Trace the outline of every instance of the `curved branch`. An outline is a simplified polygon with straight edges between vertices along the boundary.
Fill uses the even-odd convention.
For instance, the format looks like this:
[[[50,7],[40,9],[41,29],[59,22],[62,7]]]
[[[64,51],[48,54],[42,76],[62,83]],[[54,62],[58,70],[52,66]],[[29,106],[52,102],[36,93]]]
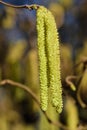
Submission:
[[[35,94],[32,92],[30,88],[29,88],[25,85],[21,84],[17,82],[11,81],[13,80],[5,79],[7,80],[3,80],[0,82],[0,86],[1,85],[9,84],[15,87],[21,88],[22,89],[29,93],[38,105],[40,105],[40,103],[37,98]]]
[[[76,64],[75,63],[74,68],[77,67],[82,63],[85,64],[83,63],[87,63],[87,57],[85,56],[83,57],[82,57],[80,61]]]
[[[36,4],[28,5],[18,5],[20,6],[13,5],[9,3],[4,2],[0,0],[0,3],[6,6],[14,8],[19,8],[17,9],[24,8],[28,8],[29,10],[36,9],[40,7],[41,6]]]
[[[79,86],[77,93],[77,99],[82,108],[87,108],[87,106],[83,100],[82,99],[80,94],[81,90],[81,86]]]
[[[77,76],[72,76],[74,75],[71,76],[67,76],[65,80],[66,82],[74,92],[76,89],[76,88],[72,81],[70,80],[75,79],[77,79]]]
[[[1,87],[3,85],[4,85],[8,84],[13,86],[16,87],[20,88],[26,91],[26,93],[27,91],[30,96],[31,94],[31,96],[38,105],[40,108],[40,103],[36,96],[29,87],[20,83],[7,79],[3,80],[0,82]],[[59,122],[55,122],[50,119],[47,114],[47,113],[41,110],[45,116],[48,122],[63,129],[65,130],[69,130],[70,129],[66,127],[66,126]]]
[[[81,88],[81,87],[80,85],[77,91],[77,99],[82,108],[87,108],[87,106],[83,101],[81,98],[80,94]],[[78,78],[76,77],[78,76],[67,76],[66,78],[66,82],[70,87],[72,90],[73,88],[72,87],[75,87],[74,85],[71,80],[74,79]],[[75,89],[77,88],[74,88]]]

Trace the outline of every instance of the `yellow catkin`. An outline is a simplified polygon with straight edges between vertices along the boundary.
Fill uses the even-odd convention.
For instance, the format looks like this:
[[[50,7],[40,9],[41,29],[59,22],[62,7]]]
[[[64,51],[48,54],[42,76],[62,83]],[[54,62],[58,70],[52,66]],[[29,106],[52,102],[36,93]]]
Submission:
[[[37,12],[37,23],[38,41],[38,50],[39,56],[40,72],[40,78],[41,96],[41,103],[46,105],[47,103],[48,98],[47,96],[48,92],[46,84],[47,85],[48,85],[49,88],[50,86],[51,92],[52,98],[51,96],[52,104],[56,108],[59,113],[61,113],[63,104],[62,101],[62,93],[60,73],[60,58],[59,43],[57,30],[55,21],[53,16],[50,11],[49,11],[45,8],[44,7],[40,7]]]
[[[40,80],[39,78],[40,82],[40,97],[41,107],[43,111],[46,111],[47,110],[48,98],[48,92],[47,77],[47,60],[45,48],[45,33],[44,18],[44,13],[43,8],[39,8],[37,11],[37,38],[38,36],[37,40],[38,44],[37,46],[38,50],[39,67],[39,76]]]
[[[45,19],[46,36],[46,47],[47,55],[48,67],[49,73],[48,71],[49,81],[50,79],[49,84],[50,89],[51,87],[52,97],[52,103],[54,107],[56,107],[58,112],[61,113],[63,104],[62,101],[62,89],[60,73],[60,57],[59,42],[57,30],[55,21],[53,16],[50,11],[47,10],[46,12]]]

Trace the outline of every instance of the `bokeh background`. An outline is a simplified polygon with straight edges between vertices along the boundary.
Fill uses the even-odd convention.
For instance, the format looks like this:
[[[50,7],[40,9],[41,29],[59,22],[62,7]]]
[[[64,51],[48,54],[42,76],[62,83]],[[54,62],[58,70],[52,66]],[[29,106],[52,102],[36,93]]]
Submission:
[[[44,6],[48,8],[53,14],[55,18],[59,35],[60,44],[61,62],[61,80],[63,88],[63,95],[64,105],[63,112],[59,115],[49,104],[49,108],[47,112],[48,115],[52,120],[61,122],[61,123],[69,128],[69,130],[87,130],[87,71],[87,0],[2,0],[5,2],[10,3],[15,5],[32,4],[39,4]],[[37,96],[39,101],[39,88],[38,67],[37,46],[36,48],[37,43],[36,20],[36,12],[32,10],[31,12],[27,9],[14,9],[0,4],[0,81],[4,79],[10,79],[24,84],[31,88],[31,89]],[[0,130],[46,130],[64,130],[62,128],[49,124],[38,106],[28,93],[27,93],[22,90],[15,87],[15,88],[9,85],[5,85],[5,87],[0,86]],[[71,85],[70,87],[65,81],[66,77],[71,75],[77,76],[77,79],[72,80],[72,83],[76,89],[74,92]]]

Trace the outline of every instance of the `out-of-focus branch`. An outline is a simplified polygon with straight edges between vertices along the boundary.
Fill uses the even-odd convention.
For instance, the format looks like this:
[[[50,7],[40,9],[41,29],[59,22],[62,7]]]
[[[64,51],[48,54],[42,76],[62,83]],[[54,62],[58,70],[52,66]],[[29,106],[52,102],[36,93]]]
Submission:
[[[38,99],[37,98],[37,97],[28,86],[22,84],[8,79],[4,79],[6,80],[2,80],[0,83],[1,86],[4,85],[8,84],[14,87],[16,87],[20,88],[24,90],[30,95],[31,95],[31,96],[38,105],[40,108],[40,103]],[[54,125],[63,129],[64,130],[70,130],[67,128],[68,127],[64,125],[60,122],[55,122],[50,119],[47,114],[47,113],[41,110],[45,116],[48,122]]]
[[[40,103],[37,98],[35,94],[32,92],[30,88],[28,88],[28,86],[22,84],[8,79],[4,80],[3,79],[0,83],[1,86],[7,84],[11,85],[12,86],[20,88],[24,90],[29,93],[38,105],[40,105]]]
[[[82,108],[87,108],[87,104],[85,104],[85,103],[82,99],[80,94],[81,90],[81,86],[79,86],[77,92],[77,99]]]
[[[24,5],[18,5],[20,6],[13,5],[9,3],[4,2],[0,0],[0,3],[4,5],[9,7],[21,9],[22,8],[26,8],[30,10],[39,8],[41,6],[36,4],[26,5],[28,4]]]
[[[87,130],[87,125],[85,126],[80,125],[80,127],[79,125],[77,130]]]
[[[67,76],[66,78],[66,82],[70,87],[72,90],[75,90],[76,88],[72,81],[70,80],[77,79],[77,76]],[[83,101],[81,98],[80,93],[81,89],[80,91],[81,87],[78,87],[77,94],[77,99],[82,108],[87,108],[87,106]]]
[[[77,79],[77,76],[67,76],[65,80],[66,82],[74,92],[76,89],[76,88],[72,81],[70,80]]]
[[[82,63],[84,64],[87,63],[87,57],[83,56],[85,57],[82,57],[80,61],[76,64],[75,63],[74,68],[77,67]]]

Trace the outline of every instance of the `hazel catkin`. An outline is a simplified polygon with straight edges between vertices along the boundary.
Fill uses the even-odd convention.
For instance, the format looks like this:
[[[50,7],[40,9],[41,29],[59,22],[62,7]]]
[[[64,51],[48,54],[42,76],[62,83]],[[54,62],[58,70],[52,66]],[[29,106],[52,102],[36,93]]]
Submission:
[[[55,109],[60,113],[62,110],[62,105],[63,107],[62,100],[62,91],[61,84],[60,67],[60,57],[59,42],[57,30],[55,21],[53,16],[50,11],[49,11],[45,8],[44,7],[40,7],[37,11],[37,25],[38,43],[38,49],[39,61],[40,67],[39,65],[40,81],[40,85],[41,91],[40,89],[41,95],[41,105],[43,104],[45,104],[41,107],[44,108],[46,107],[42,107],[47,104],[48,98],[48,86],[50,90],[51,88],[51,92],[52,98],[51,96],[52,105],[57,108]],[[46,98],[47,96],[47,100]],[[44,110],[46,110],[45,108]]]
[[[46,36],[46,45],[47,57],[49,72],[49,84],[52,94],[52,103],[54,107],[56,107],[58,112],[60,113],[62,110],[62,90],[61,85],[62,87],[61,83],[60,72],[60,57],[59,42],[58,35],[55,21],[53,16],[50,11],[47,10],[47,12],[45,16],[45,20]]]
[[[38,42],[37,46],[38,52],[39,66],[39,73],[40,87],[40,97],[41,107],[43,111],[46,111],[47,110],[48,98],[48,92],[47,77],[47,60],[45,48],[45,33],[44,18],[44,11],[42,9],[44,8],[39,8],[37,11],[37,36],[38,34],[37,42]]]

